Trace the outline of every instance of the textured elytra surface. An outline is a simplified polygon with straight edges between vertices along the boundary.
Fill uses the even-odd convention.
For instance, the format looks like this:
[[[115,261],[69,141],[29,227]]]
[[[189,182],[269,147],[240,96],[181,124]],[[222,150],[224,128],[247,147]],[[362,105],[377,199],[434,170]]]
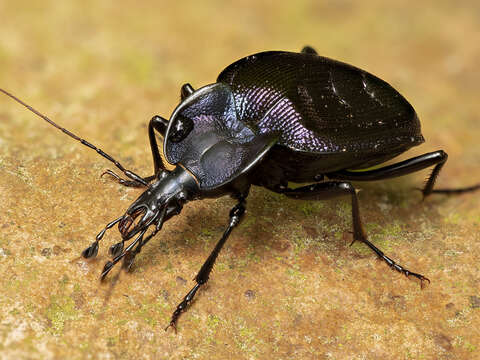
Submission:
[[[87,262],[77,257],[105,223],[120,215],[138,195],[138,190],[126,189],[98,176],[111,165],[6,99],[0,100],[0,264],[1,279],[0,352],[2,358],[43,359],[47,358],[244,359],[266,358],[341,359],[473,359],[479,357],[479,215],[478,193],[454,198],[436,197],[424,202],[411,188],[421,185],[427,172],[390,181],[361,185],[360,202],[363,219],[371,240],[402,264],[429,277],[433,283],[424,289],[387,268],[358,243],[350,247],[350,207],[346,198],[318,203],[287,200],[256,187],[249,198],[247,218],[226,244],[208,286],[179,323],[179,335],[162,332],[175,306],[192,285],[191,281],[224,229],[232,202],[228,199],[190,203],[141,253],[133,272],[100,284],[97,277],[108,257],[106,248],[119,240],[115,230],[108,234],[95,262]],[[209,2],[191,4],[147,2],[43,2],[39,5],[17,1],[0,3],[2,30],[0,37],[0,84],[121,160],[127,166],[145,176],[152,171],[145,125],[155,112],[167,117],[177,104],[181,83],[189,81],[197,88],[213,81],[221,69],[244,55],[270,49],[299,50],[305,43],[316,47],[322,55],[347,61],[382,77],[405,95],[419,113],[426,143],[409,151],[407,157],[442,148],[449,153],[449,160],[437,183],[441,187],[470,184],[480,178],[478,138],[479,49],[477,1],[450,2],[293,2],[272,6],[270,2],[248,1],[239,3]]]
[[[420,132],[420,124],[412,107],[401,95],[385,82],[364,71],[346,64],[313,54],[285,52],[264,52],[246,57],[232,64],[219,75],[218,81],[228,83],[234,92],[235,104],[239,119],[259,128],[260,132],[281,131],[279,143],[292,149],[317,153],[339,153],[343,152],[360,153],[367,157],[372,153],[380,154],[405,150],[422,142],[423,138]]]

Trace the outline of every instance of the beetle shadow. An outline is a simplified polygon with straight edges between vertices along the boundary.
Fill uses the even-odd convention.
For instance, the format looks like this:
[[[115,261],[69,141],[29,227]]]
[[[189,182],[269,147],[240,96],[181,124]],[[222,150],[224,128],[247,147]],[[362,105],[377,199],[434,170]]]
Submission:
[[[254,186],[248,199],[246,216],[241,225],[233,231],[222,253],[228,248],[236,255],[241,256],[253,253],[262,260],[272,248],[276,251],[283,252],[296,245],[297,237],[308,237],[312,246],[325,242],[339,252],[346,247],[345,241],[338,241],[337,233],[341,232],[344,238],[351,238],[351,199],[347,196],[321,201],[291,199],[283,195],[274,193]],[[203,253],[206,260],[216,243],[221,237],[227,225],[229,212],[235,202],[224,198],[213,200],[205,200],[202,205],[193,205],[180,214],[174,224],[165,224],[168,230],[164,236],[171,239],[161,241],[162,233],[158,234],[150,246],[141,253],[131,271],[139,267],[148,269],[162,258],[168,260],[172,254],[188,258],[188,254]],[[435,206],[445,201],[448,197],[435,195],[423,202],[421,192],[417,190],[413,179],[404,179],[400,178],[380,182],[354,183],[355,188],[361,189],[359,196],[361,218],[364,226],[375,225],[382,227],[399,221],[409,223],[425,214],[434,226],[439,220]],[[228,259],[223,261],[233,263],[236,259]],[[172,225],[181,230],[173,230]],[[370,230],[370,237],[375,234]]]

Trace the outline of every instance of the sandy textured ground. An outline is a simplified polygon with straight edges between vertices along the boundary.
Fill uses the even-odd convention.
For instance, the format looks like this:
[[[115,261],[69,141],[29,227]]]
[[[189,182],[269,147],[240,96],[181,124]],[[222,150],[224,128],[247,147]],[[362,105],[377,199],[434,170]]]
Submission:
[[[479,193],[450,198],[438,196],[421,203],[420,194],[411,190],[422,183],[427,171],[395,180],[361,186],[361,212],[371,239],[393,258],[430,278],[432,283],[422,291],[418,283],[390,270],[360,243],[350,248],[350,204],[346,198],[318,203],[287,200],[256,187],[250,195],[247,220],[232,235],[219,259],[208,287],[201,291],[193,307],[180,319],[178,334],[162,331],[178,301],[192,287],[192,279],[222,232],[233,200],[226,198],[189,204],[142,253],[131,273],[114,273],[104,285],[98,281],[108,246],[119,238],[116,229],[107,235],[97,260],[89,262],[77,257],[104,224],[120,215],[139,192],[98,177],[111,164],[2,96],[0,105],[0,359],[169,359],[480,359],[480,220]],[[135,171],[147,176],[152,168],[146,133],[147,120],[157,112],[167,117],[178,102],[180,84],[188,81],[197,87],[213,82],[221,68],[242,56],[266,49],[296,50],[309,43],[322,54],[360,66],[389,81],[407,97],[418,111],[427,143],[410,152],[409,156],[443,148],[451,156],[437,183],[442,187],[480,182],[480,70],[480,8],[477,1],[403,1],[401,6],[380,0],[367,2],[335,1],[331,5],[302,1],[280,6],[274,1],[217,2],[161,3],[157,1],[108,1],[68,2],[46,1],[0,1],[0,84],[118,158]]]

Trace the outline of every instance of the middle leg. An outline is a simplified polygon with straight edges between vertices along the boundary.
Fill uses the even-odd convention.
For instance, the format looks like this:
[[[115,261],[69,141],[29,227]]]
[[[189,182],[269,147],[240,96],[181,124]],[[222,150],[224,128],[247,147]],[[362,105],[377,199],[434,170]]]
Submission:
[[[165,328],[165,332],[170,326],[176,331],[176,324],[182,312],[184,312],[193,299],[199,288],[207,282],[216,260],[223,246],[234,227],[236,227],[240,222],[245,212],[245,197],[241,197],[237,205],[230,210],[230,220],[228,226],[221,239],[220,239],[194,279],[196,283],[195,285],[182,300],[173,313],[169,325]]]

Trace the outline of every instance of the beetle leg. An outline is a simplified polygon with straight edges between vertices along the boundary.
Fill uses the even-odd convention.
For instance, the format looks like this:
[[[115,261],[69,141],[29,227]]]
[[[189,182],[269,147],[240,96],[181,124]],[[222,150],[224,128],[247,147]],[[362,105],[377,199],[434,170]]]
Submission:
[[[186,99],[189,96],[195,91],[191,84],[187,83],[181,87],[181,91],[180,96],[181,94],[181,99],[182,101]]]
[[[103,173],[101,174],[101,178],[102,177],[107,174],[113,177],[115,181],[116,181],[120,184],[127,187],[144,187],[145,185],[135,180],[127,180],[122,178],[113,171],[109,169],[108,169]],[[143,178],[144,181],[148,183],[155,178],[155,175],[154,175]]]
[[[154,115],[149,123],[148,130],[149,139],[154,165],[154,175],[143,178],[144,182],[147,183],[154,179],[161,171],[166,170],[166,166],[161,157],[155,135],[155,130],[159,132],[164,138],[168,125],[168,120],[158,115]],[[139,181],[135,180],[127,180],[120,178],[117,174],[110,170],[106,170],[101,176],[106,174],[110,175],[119,183],[125,186],[130,187],[139,187],[146,186],[145,184]]]
[[[322,200],[345,195],[350,195],[352,200],[353,243],[358,240],[366,244],[371,249],[392,268],[402,273],[407,276],[413,276],[419,279],[423,288],[423,281],[431,282],[430,280],[422,275],[411,271],[398,264],[386,255],[368,240],[361,221],[357,193],[354,187],[348,182],[329,181],[329,182],[318,183],[293,189],[288,188],[278,192],[280,192],[289,197],[299,199]]]
[[[163,160],[160,154],[156,139],[154,130],[158,131],[163,138],[166,133],[168,125],[168,120],[158,115],[152,117],[149,123],[148,130],[149,139],[154,165],[154,175],[158,175],[161,171],[166,170],[166,164]]]
[[[318,55],[317,51],[313,48],[307,45],[306,47],[305,45],[301,51],[301,53],[305,53],[310,54]]]
[[[148,138],[150,142],[150,149],[152,150],[153,164],[153,168],[154,174],[145,178],[142,178],[143,182],[136,180],[127,180],[123,179],[112,171],[108,170],[103,173],[102,176],[106,174],[113,176],[118,183],[123,185],[133,187],[140,187],[145,186],[163,171],[167,170],[166,164],[163,159],[158,148],[157,139],[155,136],[155,129],[164,138],[168,127],[168,120],[158,115],[154,115],[148,124]],[[194,91],[190,84],[185,84],[182,88],[182,93],[190,90]]]
[[[416,172],[429,167],[434,166],[433,170],[428,178],[422,191],[424,198],[433,193],[452,194],[457,194],[474,191],[480,189],[480,184],[468,187],[455,189],[433,189],[437,176],[447,160],[449,156],[442,150],[428,153],[400,162],[373,170],[361,171],[355,171],[343,170],[338,172],[327,174],[329,178],[333,179],[357,181],[370,181],[387,179],[401,176]]]
[[[245,212],[245,198],[241,197],[237,205],[230,210],[230,221],[221,239],[220,239],[194,279],[197,283],[195,285],[182,300],[173,313],[169,325],[165,328],[165,332],[170,326],[176,331],[176,324],[182,312],[184,312],[193,299],[198,289],[207,282],[217,257],[227,239],[234,227],[236,227],[240,222]]]

